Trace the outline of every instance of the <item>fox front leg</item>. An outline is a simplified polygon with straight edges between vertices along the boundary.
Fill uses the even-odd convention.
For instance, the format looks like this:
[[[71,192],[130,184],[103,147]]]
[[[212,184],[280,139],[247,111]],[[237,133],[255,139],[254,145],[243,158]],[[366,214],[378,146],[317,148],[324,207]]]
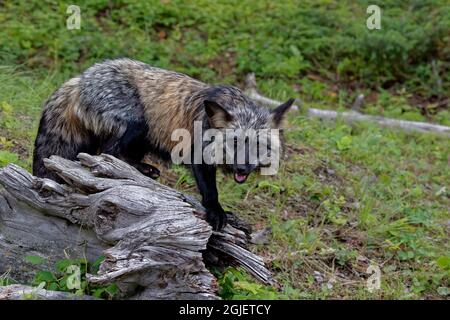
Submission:
[[[193,172],[196,182],[197,186],[202,197],[202,205],[205,207],[208,221],[210,223],[214,230],[219,230],[223,229],[226,225],[227,221],[227,217],[226,213],[221,206],[218,200],[218,193],[216,183],[216,168],[214,165],[202,164],[193,164],[192,167]]]

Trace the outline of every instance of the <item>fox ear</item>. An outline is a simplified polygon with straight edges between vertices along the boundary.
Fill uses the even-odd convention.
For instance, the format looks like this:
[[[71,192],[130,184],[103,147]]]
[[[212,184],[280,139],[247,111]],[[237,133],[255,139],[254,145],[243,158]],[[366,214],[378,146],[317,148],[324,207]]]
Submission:
[[[216,128],[218,129],[227,127],[229,122],[231,122],[233,119],[232,115],[227,112],[224,108],[215,102],[209,100],[205,100],[204,103],[205,111],[209,121],[211,127]]]
[[[295,101],[295,99],[291,98],[286,102],[282,104],[272,111],[271,112],[271,118],[272,124],[274,128],[279,128],[283,126],[283,121],[285,118],[286,112],[288,111]]]

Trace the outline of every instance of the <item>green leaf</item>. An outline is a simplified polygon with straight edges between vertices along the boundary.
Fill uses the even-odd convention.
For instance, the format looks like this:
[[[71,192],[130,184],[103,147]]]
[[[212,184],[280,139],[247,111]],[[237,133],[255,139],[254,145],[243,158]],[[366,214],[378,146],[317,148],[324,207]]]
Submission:
[[[117,295],[118,290],[118,286],[115,284],[112,284],[108,285],[105,289],[105,290],[112,298],[116,293]]]
[[[59,288],[57,283],[55,282],[50,283],[47,287],[47,290],[56,291],[58,291]]]
[[[450,257],[448,256],[440,256],[436,261],[439,267],[443,269],[444,270],[449,271],[450,269]]]
[[[91,271],[94,275],[98,273],[99,268],[101,264],[105,259],[105,256],[100,256],[100,257],[96,259],[93,263],[91,267]]]
[[[105,292],[105,288],[101,288],[94,290],[94,292],[92,294],[92,296],[99,298],[101,298],[103,293]]]
[[[61,279],[60,278],[58,282],[60,287],[65,291],[70,290],[67,287],[67,279],[68,275],[63,276]]]
[[[52,282],[57,281],[56,277],[55,276],[52,272],[44,270],[41,270],[37,272],[34,283],[40,283],[43,281],[47,282],[48,283]]]
[[[75,295],[81,296],[85,294],[83,290],[84,289],[79,289],[75,291]]]
[[[275,184],[270,182],[267,180],[263,180],[258,183],[258,189],[266,188],[270,190],[274,193],[276,194],[281,192],[281,187]]]
[[[247,291],[253,294],[257,294],[261,287],[259,284],[247,282],[236,282],[235,285],[237,287]]]
[[[68,259],[65,259],[57,261],[56,266],[57,270],[64,273],[68,266],[72,265],[77,264],[74,260]]]
[[[12,113],[13,109],[13,107],[9,104],[7,102],[3,101],[0,105],[0,111],[1,111],[6,115],[10,115]]]
[[[351,145],[352,141],[352,138],[349,136],[345,136],[340,139],[341,140],[336,141],[337,149],[341,151],[344,151],[349,149]]]
[[[45,259],[39,256],[29,255],[25,257],[25,261],[31,264],[35,265],[39,265],[44,263],[45,261]]]
[[[5,150],[0,150],[0,167],[5,166],[11,163],[20,164],[20,160],[18,155],[15,153],[10,152]]]

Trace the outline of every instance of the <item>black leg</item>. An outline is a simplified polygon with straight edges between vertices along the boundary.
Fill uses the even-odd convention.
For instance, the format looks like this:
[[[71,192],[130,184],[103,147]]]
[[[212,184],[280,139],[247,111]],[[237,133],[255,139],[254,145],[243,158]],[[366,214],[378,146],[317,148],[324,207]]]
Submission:
[[[147,139],[146,141],[147,127],[145,122],[129,122],[127,125],[127,129],[123,135],[119,137],[111,137],[104,145],[103,152],[110,154],[119,158],[138,169],[141,173],[154,179],[158,178],[160,173],[158,169],[153,166],[141,162],[142,158],[149,149]]]
[[[199,190],[202,197],[202,203],[206,210],[208,223],[209,222],[214,230],[219,230],[225,227],[227,221],[227,217],[225,212],[221,206],[218,200],[218,193],[216,183],[216,170],[215,166],[211,165],[203,164],[193,164],[192,167],[195,179]]]

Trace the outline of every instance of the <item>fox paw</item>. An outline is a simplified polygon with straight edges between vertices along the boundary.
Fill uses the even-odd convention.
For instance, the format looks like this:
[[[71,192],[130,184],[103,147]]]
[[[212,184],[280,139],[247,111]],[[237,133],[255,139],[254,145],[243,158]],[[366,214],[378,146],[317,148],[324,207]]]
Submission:
[[[218,231],[222,230],[226,225],[227,223],[227,215],[225,211],[221,210],[222,211],[212,210],[208,210],[207,208],[206,213],[206,218],[210,225],[212,226],[213,230]]]

